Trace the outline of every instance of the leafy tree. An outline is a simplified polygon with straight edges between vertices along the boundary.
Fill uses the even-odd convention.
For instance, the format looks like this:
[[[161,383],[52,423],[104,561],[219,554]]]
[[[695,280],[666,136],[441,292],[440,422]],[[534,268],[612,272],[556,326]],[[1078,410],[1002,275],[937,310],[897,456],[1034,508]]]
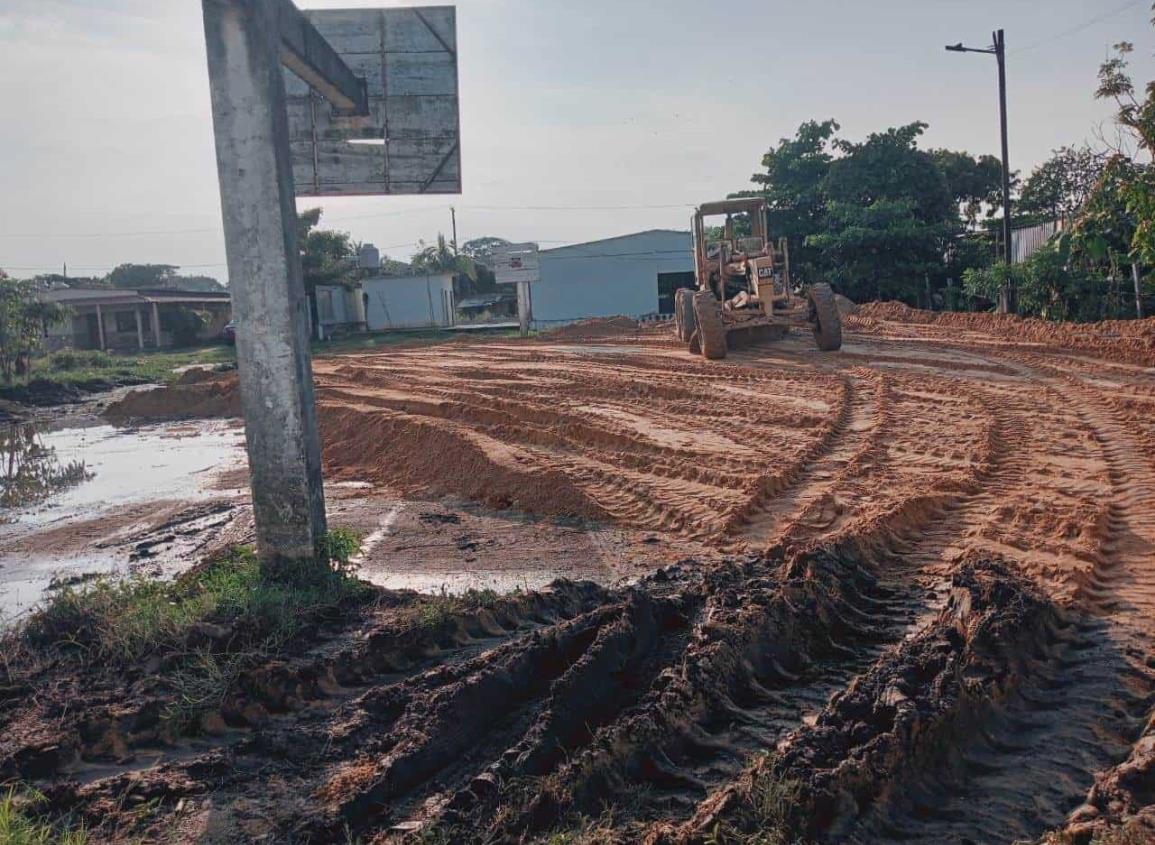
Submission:
[[[476,276],[474,280],[474,287],[477,293],[491,292],[497,290],[498,286],[495,275],[489,265],[489,259],[498,248],[510,245],[510,241],[503,238],[491,236],[484,236],[466,241],[461,248],[461,253],[473,260],[476,268]]]
[[[937,222],[952,219],[957,213],[946,179],[930,155],[917,149],[917,140],[928,126],[924,122],[915,122],[904,126],[870,134],[864,142],[857,143],[839,139],[834,145],[844,154],[832,163],[824,183],[826,194],[830,202],[855,204],[869,206],[879,200],[909,200],[912,204],[912,211],[920,221]]]
[[[512,243],[508,240],[503,238],[491,236],[485,236],[468,240],[461,246],[460,253],[470,258],[476,263],[484,263],[498,248],[508,246]]]
[[[971,228],[975,227],[980,216],[991,214],[999,205],[1001,198],[1001,161],[993,155],[972,156],[968,153],[943,149],[932,149],[928,154],[946,180],[949,192],[960,207],[963,216]]]
[[[917,201],[909,198],[879,198],[867,204],[848,202],[831,202],[826,219],[826,231],[809,237],[808,244],[826,253],[832,265],[832,280],[853,299],[916,299],[930,276],[941,274],[943,244],[947,230],[944,224],[925,221],[919,218]]]
[[[98,286],[126,289],[172,289],[215,292],[225,290],[224,286],[214,278],[201,275],[184,276],[177,273],[179,269],[178,265],[126,263],[119,265],[107,274]],[[71,287],[85,287],[92,280],[74,279],[54,275],[49,277],[39,277],[61,282]]]
[[[801,279],[818,279],[821,275],[822,256],[806,239],[822,230],[827,204],[825,182],[834,158],[835,136],[840,127],[834,119],[822,121],[807,121],[800,126],[793,138],[783,138],[761,158],[765,173],[755,173],[750,180],[761,187],[755,191],[743,191],[730,195],[734,197],[762,195],[768,200],[770,233],[774,237],[787,237],[794,275]]]
[[[914,302],[929,288],[931,278],[939,285],[949,236],[958,226],[958,208],[945,178],[931,155],[917,148],[917,141],[927,124],[917,122],[870,135],[861,144],[838,139],[834,145],[843,155],[831,162],[823,185],[828,201],[822,232],[807,239],[808,245],[822,251],[831,267],[834,280],[851,298],[892,297]]]
[[[45,329],[48,325],[62,321],[68,312],[57,303],[42,301],[36,297],[36,289],[32,282],[14,280],[0,269],[0,376],[6,384],[11,384],[17,375],[22,375],[29,370],[31,356],[42,344]]]
[[[319,318],[316,296],[316,287],[338,285],[348,288],[353,287],[362,274],[358,266],[357,248],[348,233],[318,228],[322,212],[322,208],[315,208],[297,214],[298,246],[301,253],[302,276],[306,294],[310,304],[312,331],[316,334]]]
[[[1053,152],[1052,157],[1032,171],[1024,184],[1021,196],[1017,204],[1019,214],[1048,219],[1070,219],[1079,213],[1091,195],[1103,174],[1107,157],[1085,145],[1081,147],[1063,147]]]
[[[204,292],[221,292],[227,289],[215,278],[203,275],[179,275],[172,278],[171,283],[172,287],[182,290]]]
[[[106,277],[106,283],[115,288],[137,289],[146,288],[162,288],[167,287],[179,268],[175,265],[161,264],[142,264],[124,263],[111,270]]]
[[[1155,264],[1155,173],[1150,162],[1155,155],[1155,80],[1146,85],[1140,98],[1128,71],[1128,57],[1134,48],[1128,41],[1115,45],[1116,55],[1101,66],[1096,97],[1114,101],[1116,108],[1115,123],[1126,134],[1131,150],[1120,147],[1111,160],[1118,168],[1118,189],[1128,212],[1134,216],[1136,223],[1130,246],[1133,257],[1148,265]],[[1122,160],[1130,159],[1132,167],[1122,168]],[[1146,156],[1147,164],[1138,164],[1138,155]]]
[[[317,285],[333,285],[352,286],[358,278],[357,251],[349,233],[317,228],[323,211],[319,207],[298,214],[298,238],[301,255],[303,279],[307,291],[312,295]]]

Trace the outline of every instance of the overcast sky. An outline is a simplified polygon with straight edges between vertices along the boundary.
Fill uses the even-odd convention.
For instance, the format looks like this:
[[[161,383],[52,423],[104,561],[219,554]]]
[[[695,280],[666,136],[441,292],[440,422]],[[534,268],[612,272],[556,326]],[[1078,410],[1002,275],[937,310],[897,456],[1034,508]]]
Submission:
[[[1119,39],[1137,43],[1132,67],[1141,84],[1155,76],[1148,0],[844,0],[457,0],[464,188],[461,196],[353,198],[323,201],[326,222],[401,258],[412,253],[418,240],[449,232],[449,204],[457,205],[459,241],[486,234],[553,245],[653,228],[686,228],[691,205],[746,187],[764,151],[807,119],[834,117],[848,138],[916,120],[930,123],[924,144],[987,153],[999,152],[994,57],[943,52],[946,42],[985,46],[994,27],[1007,30],[1011,166],[1026,172],[1060,145],[1092,140],[1110,109],[1092,98],[1098,66]],[[226,277],[199,0],[1,0],[0,13],[0,266],[17,276],[57,270],[66,260],[71,275],[101,274],[122,261],[180,264],[185,272]],[[302,8],[409,5],[378,0],[297,0]]]

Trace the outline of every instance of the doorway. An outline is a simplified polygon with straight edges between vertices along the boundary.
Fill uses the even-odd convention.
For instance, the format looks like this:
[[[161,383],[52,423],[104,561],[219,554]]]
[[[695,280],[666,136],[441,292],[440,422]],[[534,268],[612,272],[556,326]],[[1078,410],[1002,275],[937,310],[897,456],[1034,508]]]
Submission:
[[[658,314],[663,315],[674,315],[674,308],[675,292],[679,289],[695,289],[695,275],[693,271],[687,272],[661,273],[657,274],[658,289]]]

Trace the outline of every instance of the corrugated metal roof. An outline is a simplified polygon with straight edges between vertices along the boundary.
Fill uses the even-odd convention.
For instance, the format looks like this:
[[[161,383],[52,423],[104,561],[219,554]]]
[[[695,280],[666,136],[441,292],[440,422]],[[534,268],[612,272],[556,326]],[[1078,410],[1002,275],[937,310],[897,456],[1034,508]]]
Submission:
[[[544,255],[574,248],[607,244],[613,242],[654,234],[666,234],[677,235],[689,239],[691,233],[687,230],[651,229],[628,234],[596,240],[572,244],[540,250],[540,254]],[[686,251],[690,250],[689,243]]]

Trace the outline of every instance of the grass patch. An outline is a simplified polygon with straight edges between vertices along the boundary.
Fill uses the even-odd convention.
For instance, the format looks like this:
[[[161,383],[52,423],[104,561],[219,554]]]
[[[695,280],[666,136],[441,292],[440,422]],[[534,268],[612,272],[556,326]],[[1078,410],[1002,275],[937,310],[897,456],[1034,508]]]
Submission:
[[[359,537],[352,532],[336,529],[326,539],[324,564],[308,562],[298,568],[281,571],[276,581],[268,578],[251,548],[238,548],[169,582],[137,576],[121,580],[103,577],[57,590],[17,634],[33,649],[75,654],[84,663],[120,670],[152,660],[162,667],[176,694],[167,717],[176,728],[187,729],[204,713],[222,703],[245,670],[278,654],[306,626],[370,598],[375,590],[351,575],[349,561],[359,548]]]
[[[33,381],[44,381],[65,386],[104,381],[168,383],[178,376],[177,370],[189,366],[235,363],[235,349],[224,344],[185,350],[140,352],[130,354],[92,350],[64,350],[33,360],[30,372],[14,381],[11,387],[17,388]]]
[[[0,842],[4,845],[87,845],[92,841],[85,827],[70,824],[66,818],[54,824],[47,823],[30,812],[33,807],[44,802],[43,796],[31,791],[22,792],[10,786],[4,795],[0,797]]]
[[[803,808],[802,786],[798,781],[787,779],[775,771],[773,756],[767,755],[758,764],[749,792],[742,803],[739,826],[719,821],[705,838],[705,845],[802,845],[805,841],[796,832],[804,827],[801,815]]]
[[[491,589],[476,590],[470,589],[461,594],[450,594],[443,588],[439,594],[427,595],[422,596],[413,609],[417,626],[428,631],[436,631],[446,626],[456,615],[494,606],[500,598],[497,592]]]

